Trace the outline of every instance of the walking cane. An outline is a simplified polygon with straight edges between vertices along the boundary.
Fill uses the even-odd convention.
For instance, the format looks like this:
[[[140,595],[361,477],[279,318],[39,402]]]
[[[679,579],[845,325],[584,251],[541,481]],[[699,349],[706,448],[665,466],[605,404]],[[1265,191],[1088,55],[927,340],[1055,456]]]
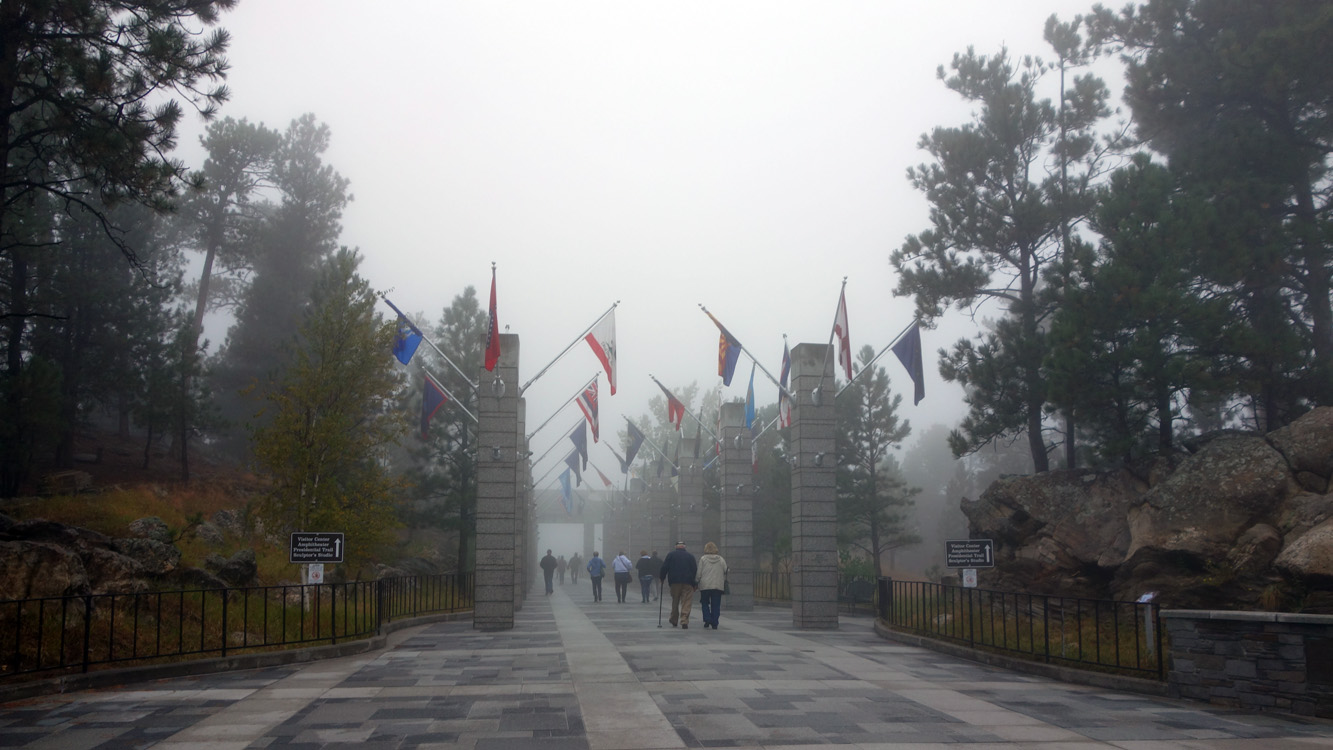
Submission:
[[[659,603],[659,620],[657,626],[658,628],[662,628],[662,610],[663,606],[662,587],[662,582],[659,578],[659,593],[658,597]]]

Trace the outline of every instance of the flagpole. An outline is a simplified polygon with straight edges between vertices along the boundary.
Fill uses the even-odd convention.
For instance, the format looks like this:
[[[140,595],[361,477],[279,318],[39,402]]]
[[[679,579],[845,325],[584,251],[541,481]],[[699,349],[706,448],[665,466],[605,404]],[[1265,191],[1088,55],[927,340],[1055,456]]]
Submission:
[[[472,380],[464,373],[454,361],[450,358],[429,338],[423,332],[415,323],[390,301],[385,293],[381,292],[379,296],[400,316],[405,319],[416,333],[421,336],[423,341],[427,344],[458,373],[471,388],[475,390],[478,388],[478,383]]]
[[[561,404],[544,422],[531,433],[526,436],[529,441],[542,429],[550,423],[568,404],[573,402],[586,390],[588,386],[600,376],[596,373],[587,384],[566,401]]]
[[[827,346],[825,359],[821,368],[821,376],[818,388],[822,390],[822,387],[825,379],[824,375],[831,355],[835,334],[838,308],[835,308],[835,313],[834,324],[830,328],[830,333]],[[846,283],[848,277],[844,276],[840,290],[839,303],[839,308],[843,303]],[[849,357],[852,355],[849,351]]]
[[[439,379],[423,366],[423,371],[440,390],[465,414],[475,422],[479,422],[478,418],[469,411],[463,403],[442,384]]]
[[[751,442],[754,443],[764,434],[776,424],[777,424],[780,418],[776,417],[758,433],[754,435]]]
[[[835,399],[843,393],[857,379],[865,372],[871,369],[876,361],[880,358],[906,334],[913,326],[918,324],[919,320],[914,318],[911,323],[898,334],[868,363],[858,372],[840,389],[835,394]]]
[[[520,398],[530,385],[538,379],[568,352],[573,348],[607,316],[617,307],[620,301],[618,300],[581,333],[563,350],[550,362],[528,381],[518,389]]]
[[[542,455],[532,462],[532,466],[541,462],[556,446],[560,445],[562,441],[558,440],[550,446]],[[581,420],[570,430],[577,429],[578,425],[582,424],[583,420]]]
[[[683,402],[680,402],[683,410],[686,414],[696,421],[697,424],[704,429],[708,429],[697,416],[688,409]],[[655,376],[650,373],[649,376],[662,390],[673,398],[675,397]],[[717,436],[709,429],[710,436],[716,440]]]
[[[739,340],[736,340],[741,352],[745,354],[770,380],[778,388],[780,392],[786,392],[789,396],[792,395],[789,389],[783,387],[767,368],[750,353]],[[711,314],[703,304],[699,304],[700,309],[711,316]]]

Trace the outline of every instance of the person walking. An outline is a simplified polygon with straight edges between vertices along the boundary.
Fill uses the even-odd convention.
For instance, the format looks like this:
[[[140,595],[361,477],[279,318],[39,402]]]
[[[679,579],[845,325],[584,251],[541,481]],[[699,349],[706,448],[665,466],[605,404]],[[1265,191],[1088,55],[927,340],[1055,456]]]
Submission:
[[[583,562],[580,554],[577,552],[570,557],[568,564],[568,569],[571,579],[571,583],[576,585],[579,572],[583,569]]]
[[[545,556],[541,560],[539,564],[543,572],[545,585],[545,594],[550,596],[553,592],[553,576],[558,565],[556,558],[552,554],[552,550],[548,549]]]
[[[592,557],[589,561],[586,567],[592,584],[594,598],[594,602],[601,602],[602,598],[602,579],[604,575],[606,567],[605,561],[599,555],[598,551],[594,551]]]
[[[564,586],[565,580],[565,576],[567,568],[567,562],[563,555],[558,557],[556,572],[560,585]]]
[[[653,550],[651,556],[651,570],[659,572],[664,560],[659,556],[658,550]],[[660,589],[660,577],[658,590],[652,592],[651,601],[658,601]]]
[[[623,551],[618,552],[612,563],[615,587],[618,603],[625,603],[629,584],[632,579],[633,564]]]
[[[697,575],[697,564],[693,555],[687,551],[685,542],[678,540],[674,550],[667,555],[659,572],[660,578],[669,585],[672,599],[671,613],[669,621],[673,627],[679,626],[687,630]]]
[[[703,621],[705,629],[711,627],[716,630],[719,623],[721,598],[726,587],[728,567],[725,559],[721,556],[715,543],[710,541],[705,546],[703,555],[699,557],[696,584],[699,590]]]
[[[636,563],[635,567],[638,573],[642,591],[642,603],[650,603],[651,585],[653,579],[653,575],[658,568],[653,567],[653,561],[646,550],[641,550],[641,556]]]

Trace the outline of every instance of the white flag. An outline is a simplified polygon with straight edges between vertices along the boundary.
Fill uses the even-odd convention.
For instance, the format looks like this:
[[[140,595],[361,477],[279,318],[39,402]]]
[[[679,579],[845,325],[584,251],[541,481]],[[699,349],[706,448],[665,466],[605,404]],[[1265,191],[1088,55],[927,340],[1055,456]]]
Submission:
[[[615,329],[615,312],[613,308],[607,315],[603,317],[584,338],[588,343],[606,371],[611,395],[616,395],[616,352]]]
[[[835,317],[833,328],[838,340],[838,361],[844,368],[848,380],[852,379],[852,357],[848,326],[848,321],[844,290],[840,295],[840,299]]]

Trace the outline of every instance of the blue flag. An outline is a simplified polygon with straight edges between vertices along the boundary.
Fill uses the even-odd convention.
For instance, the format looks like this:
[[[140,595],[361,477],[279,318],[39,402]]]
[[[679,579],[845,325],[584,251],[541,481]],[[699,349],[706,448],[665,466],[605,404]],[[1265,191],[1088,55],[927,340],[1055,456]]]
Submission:
[[[709,312],[705,312],[718,328],[720,333],[719,340],[718,373],[722,378],[725,386],[729,386],[734,375],[735,370],[742,347],[741,343]]]
[[[914,405],[918,404],[924,397],[924,380],[922,347],[920,335],[919,323],[914,323],[908,331],[891,349],[903,364],[914,383]]]
[[[576,486],[581,485],[581,472],[579,466],[579,455],[577,450],[574,450],[565,460],[565,462],[574,473],[576,480]]]
[[[399,313],[397,321],[397,331],[392,350],[395,357],[404,365],[409,364],[415,352],[423,339],[423,335],[406,317]]]
[[[428,438],[429,424],[436,411],[448,400],[442,389],[429,374],[425,378],[422,402],[421,429],[421,436],[423,440]]]
[[[575,446],[577,454],[582,458],[582,469],[586,471],[588,459],[587,436],[587,422],[581,422],[568,437]]]
[[[629,440],[629,445],[626,450],[626,454],[624,463],[622,467],[622,472],[627,473],[644,441],[645,441],[645,436],[639,428],[627,419]]]
[[[752,370],[747,391],[745,410],[745,427],[753,432],[755,420],[755,408],[754,383],[755,365],[752,365]]]
[[[572,505],[570,478],[570,470],[566,469],[559,477],[562,490],[562,502],[568,515],[573,515]]]

